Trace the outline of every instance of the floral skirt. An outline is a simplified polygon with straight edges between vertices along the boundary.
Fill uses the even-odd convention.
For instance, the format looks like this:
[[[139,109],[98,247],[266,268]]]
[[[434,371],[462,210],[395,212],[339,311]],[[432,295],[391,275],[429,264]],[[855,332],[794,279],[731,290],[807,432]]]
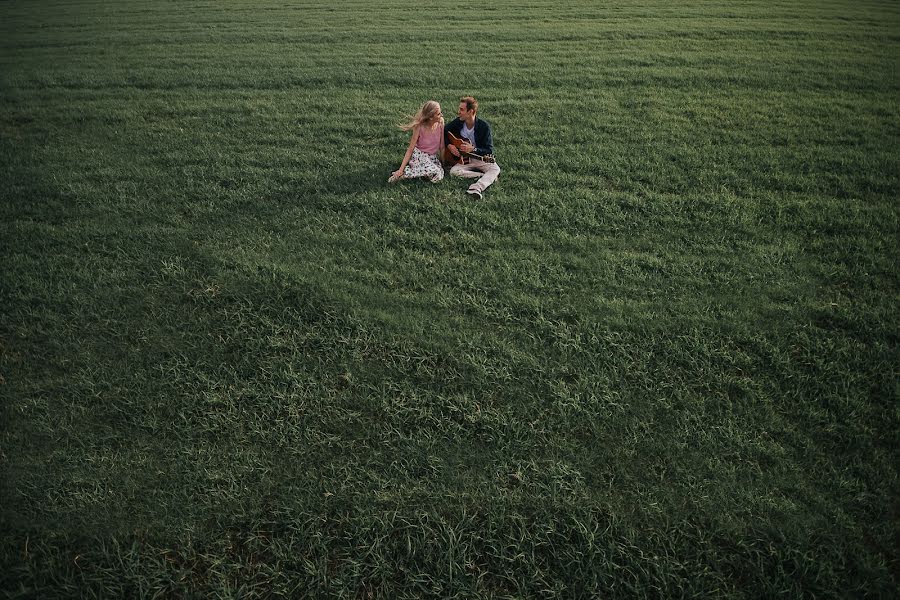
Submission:
[[[418,148],[414,148],[411,158],[404,171],[403,176],[405,178],[427,177],[433,182],[437,182],[442,180],[444,176],[444,171],[440,161],[437,155],[429,154],[423,151]]]

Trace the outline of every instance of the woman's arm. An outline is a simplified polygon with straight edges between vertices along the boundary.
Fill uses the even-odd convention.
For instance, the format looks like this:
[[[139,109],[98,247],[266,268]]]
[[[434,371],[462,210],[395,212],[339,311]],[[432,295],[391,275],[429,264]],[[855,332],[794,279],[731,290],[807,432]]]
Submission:
[[[440,119],[440,126],[442,131],[441,142],[439,149],[438,157],[442,164],[447,161],[446,153],[447,153],[446,147],[445,136],[445,122],[443,116]]]
[[[419,135],[419,131],[420,127],[416,126],[413,131],[409,146],[403,159],[400,168],[394,172],[394,175],[401,176],[411,157],[417,141]]]

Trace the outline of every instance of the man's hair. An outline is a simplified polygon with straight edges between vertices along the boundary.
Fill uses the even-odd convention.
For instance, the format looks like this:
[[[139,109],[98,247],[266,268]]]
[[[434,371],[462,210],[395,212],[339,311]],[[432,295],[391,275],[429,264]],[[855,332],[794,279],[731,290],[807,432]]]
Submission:
[[[469,110],[477,112],[478,108],[478,102],[474,97],[470,96],[465,96],[460,98],[460,102],[466,104],[467,110]]]

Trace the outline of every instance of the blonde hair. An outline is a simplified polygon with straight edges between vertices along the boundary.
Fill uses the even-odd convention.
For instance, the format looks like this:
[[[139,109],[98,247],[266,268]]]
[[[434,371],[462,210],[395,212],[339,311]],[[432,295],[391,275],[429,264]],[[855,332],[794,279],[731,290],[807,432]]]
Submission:
[[[439,103],[432,100],[425,102],[418,112],[405,123],[398,126],[405,131],[409,131],[423,124],[435,122],[441,117],[441,109]]]

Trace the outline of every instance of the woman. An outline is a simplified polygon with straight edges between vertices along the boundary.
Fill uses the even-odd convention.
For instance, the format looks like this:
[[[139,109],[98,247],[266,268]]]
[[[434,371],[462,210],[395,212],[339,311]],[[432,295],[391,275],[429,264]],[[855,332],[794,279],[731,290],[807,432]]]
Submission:
[[[401,179],[427,177],[433,183],[437,183],[443,179],[444,173],[441,157],[443,150],[444,121],[439,103],[435,101],[427,101],[410,121],[400,126],[405,131],[412,131],[412,136],[407,150],[399,169],[393,172],[388,180],[389,184]]]

